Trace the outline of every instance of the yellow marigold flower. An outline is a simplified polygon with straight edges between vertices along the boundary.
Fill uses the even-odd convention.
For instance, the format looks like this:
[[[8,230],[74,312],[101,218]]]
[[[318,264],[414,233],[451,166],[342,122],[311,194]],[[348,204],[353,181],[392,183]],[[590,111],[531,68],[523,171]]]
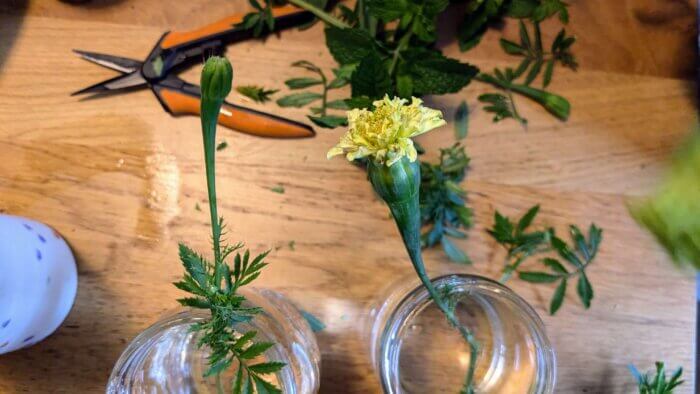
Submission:
[[[349,161],[365,157],[369,157],[378,163],[390,166],[406,155],[411,161],[416,161],[417,153],[411,138],[446,124],[440,111],[422,106],[422,100],[413,97],[409,105],[407,100],[396,97],[391,100],[387,95],[383,99],[374,102],[375,109],[371,111],[364,109],[353,109],[347,113],[349,127],[347,132],[336,146],[329,150],[327,157],[330,158],[336,155],[345,154]]]

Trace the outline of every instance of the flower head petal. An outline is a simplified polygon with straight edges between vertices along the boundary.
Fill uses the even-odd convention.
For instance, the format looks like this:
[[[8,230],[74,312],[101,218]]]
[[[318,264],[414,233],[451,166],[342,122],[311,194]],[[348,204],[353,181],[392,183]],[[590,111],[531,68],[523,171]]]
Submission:
[[[446,124],[440,111],[422,106],[422,100],[413,97],[409,105],[407,100],[396,97],[392,99],[387,96],[374,102],[374,110],[370,111],[366,109],[354,109],[347,112],[347,116],[349,125],[347,133],[342,137],[339,143],[328,152],[328,158],[345,153],[348,160],[354,160],[359,158],[368,157],[376,162],[390,166],[403,157],[407,157],[412,161],[416,161],[417,153],[411,138]]]

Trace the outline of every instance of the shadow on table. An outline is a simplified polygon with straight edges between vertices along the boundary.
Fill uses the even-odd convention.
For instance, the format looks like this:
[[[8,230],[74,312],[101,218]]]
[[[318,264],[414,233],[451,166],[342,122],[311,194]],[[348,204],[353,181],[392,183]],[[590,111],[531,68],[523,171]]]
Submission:
[[[28,0],[14,0],[0,6],[0,69],[1,69],[7,57],[10,55],[12,47],[17,38],[18,32],[21,26],[28,7]]]
[[[79,285],[74,306],[66,319],[57,330],[44,340],[28,348],[22,349],[0,356],[0,379],[4,385],[0,385],[0,392],[28,390],[32,392],[49,392],[48,388],[70,393],[72,389],[80,388],[80,392],[96,392],[103,391],[114,363],[127,343],[127,338],[120,338],[120,342],[114,342],[114,337],[106,334],[116,329],[113,323],[115,319],[112,306],[116,303],[119,297],[107,287],[87,283],[104,281],[104,275],[97,272],[86,272],[80,268],[85,266],[85,259],[72,246],[79,271]],[[100,287],[99,294],[95,292],[94,287]],[[90,312],[84,313],[87,308]]]
[[[80,6],[84,8],[91,8],[96,9],[109,7],[116,4],[124,2],[126,0],[58,0],[64,3],[69,4],[75,6]]]

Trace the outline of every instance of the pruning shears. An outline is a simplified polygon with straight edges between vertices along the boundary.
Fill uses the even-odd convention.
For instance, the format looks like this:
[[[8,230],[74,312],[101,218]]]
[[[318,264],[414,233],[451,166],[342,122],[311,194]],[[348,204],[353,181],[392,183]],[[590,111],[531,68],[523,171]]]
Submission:
[[[200,87],[189,83],[176,76],[176,73],[197,62],[201,63],[206,55],[223,51],[226,44],[238,42],[251,38],[253,34],[250,30],[237,26],[244,18],[244,14],[234,14],[211,24],[191,31],[175,32],[165,32],[144,62],[128,58],[78,50],[73,51],[84,59],[113,70],[119,71],[122,75],[109,79],[73,93],[72,95],[87,94],[99,95],[116,92],[124,92],[149,86],[165,110],[172,115],[200,115]],[[218,120],[220,124],[243,133],[259,136],[277,138],[297,138],[312,137],[316,134],[309,125],[267,113],[225,102],[221,109]],[[309,12],[287,5],[271,9],[276,28],[282,29],[298,26],[311,20],[312,16]]]

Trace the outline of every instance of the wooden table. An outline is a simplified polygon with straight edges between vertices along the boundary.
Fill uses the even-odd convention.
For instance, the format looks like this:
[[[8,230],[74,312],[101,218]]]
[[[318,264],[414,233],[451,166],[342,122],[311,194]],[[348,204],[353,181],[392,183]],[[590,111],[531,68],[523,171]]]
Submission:
[[[206,200],[198,119],[169,117],[148,90],[104,99],[81,101],[68,93],[114,74],[79,59],[70,52],[74,47],[143,59],[164,29],[195,27],[247,6],[244,1],[194,0],[164,9],[158,0],[102,0],[73,5],[51,0],[25,2],[14,0],[0,6],[0,212],[31,217],[56,227],[69,241],[78,259],[80,278],[77,302],[65,323],[54,335],[33,347],[0,357],[0,392],[101,392],[117,357],[131,339],[175,304],[180,293],[170,284],[182,274],[175,244],[182,240],[203,251],[208,247],[208,215],[194,208]],[[571,99],[573,111],[569,122],[561,123],[522,98],[518,102],[530,125],[526,131],[511,120],[494,125],[475,99],[490,88],[476,83],[457,94],[430,99],[451,119],[455,106],[465,98],[473,109],[467,146],[473,164],[466,183],[477,223],[463,243],[476,264],[460,267],[447,261],[440,250],[425,252],[432,272],[470,272],[495,277],[502,267],[503,251],[485,233],[495,209],[517,215],[535,203],[542,203],[542,221],[563,231],[570,222],[586,226],[593,220],[606,231],[599,256],[589,272],[596,293],[592,308],[586,312],[571,293],[556,318],[545,313],[553,288],[512,281],[511,287],[531,303],[542,316],[559,355],[558,392],[634,393],[634,385],[626,366],[631,362],[648,369],[657,358],[685,368],[685,380],[692,382],[695,327],[694,279],[675,270],[659,246],[627,216],[624,199],[651,191],[668,155],[696,120],[692,77],[695,29],[694,2],[573,0],[571,30],[578,33],[579,72],[559,70],[550,89]],[[230,146],[218,155],[221,210],[228,220],[232,238],[245,241],[255,250],[274,249],[259,285],[280,290],[328,326],[317,336],[322,350],[322,393],[379,392],[358,323],[382,286],[411,271],[387,208],[375,198],[362,172],[340,160],[327,161],[324,154],[344,130],[320,131],[315,139],[296,141],[264,140],[228,131],[219,132]],[[263,42],[252,41],[229,47],[228,56],[234,64],[237,84],[258,83],[277,88],[299,72],[288,67],[293,60],[309,59],[328,69],[335,65],[323,45],[321,26],[303,32],[291,31]],[[498,33],[492,32],[478,49],[460,56],[453,43],[446,43],[445,52],[472,61],[485,69],[514,63],[497,48]],[[451,126],[419,139],[434,159],[438,148],[454,143]],[[280,109],[273,103],[260,107],[302,120],[306,110]],[[677,392],[693,393],[690,382]],[[183,76],[196,81],[198,69]],[[269,190],[283,184],[284,195]],[[506,26],[506,34],[514,35],[513,24]],[[547,38],[556,32],[548,25]]]

